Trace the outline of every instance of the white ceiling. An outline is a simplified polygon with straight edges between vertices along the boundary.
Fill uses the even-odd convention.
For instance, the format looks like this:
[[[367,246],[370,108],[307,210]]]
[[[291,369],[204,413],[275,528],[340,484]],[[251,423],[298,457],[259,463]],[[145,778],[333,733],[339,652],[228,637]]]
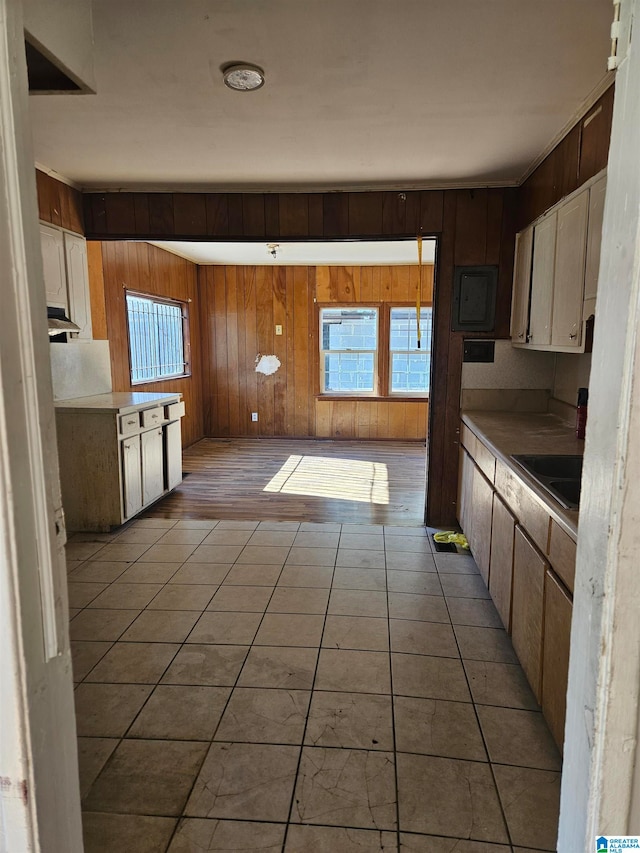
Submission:
[[[206,242],[150,241],[153,245],[179,255],[201,265],[241,265],[292,266],[296,265],[325,266],[409,265],[418,263],[417,240],[397,240],[393,241],[328,241],[318,242],[306,241],[271,243],[261,242]],[[436,240],[424,239],[422,257],[424,264],[434,264]],[[275,248],[275,257],[271,253]]]
[[[613,10],[611,0],[179,0],[93,0],[97,95],[34,96],[30,100],[36,162],[87,188],[265,190],[434,186],[515,183],[564,127],[605,75]],[[266,85],[255,93],[235,93],[223,86],[220,66],[233,60],[256,63],[266,70]]]

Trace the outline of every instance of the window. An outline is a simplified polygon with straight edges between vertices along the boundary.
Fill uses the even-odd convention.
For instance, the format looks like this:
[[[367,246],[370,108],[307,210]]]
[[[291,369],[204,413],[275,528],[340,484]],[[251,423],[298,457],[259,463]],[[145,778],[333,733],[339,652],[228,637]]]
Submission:
[[[344,393],[373,394],[376,389],[376,366],[378,313],[376,308],[326,308],[321,310],[321,386],[323,393]]]
[[[421,308],[420,317],[421,345],[419,350],[417,344],[417,336],[416,307],[413,308],[391,308],[390,317],[390,394],[401,393],[408,394],[425,393],[429,391],[429,381],[431,352],[432,308]]]
[[[421,347],[417,347],[416,307],[394,307],[383,305],[379,307],[328,307],[320,309],[320,392],[325,395],[382,396],[423,396],[428,394],[431,363],[432,310],[431,305],[420,308]]]
[[[188,357],[188,327],[187,304],[179,301],[163,299],[131,292],[126,292],[126,298],[131,374],[131,384],[150,382],[189,374]]]

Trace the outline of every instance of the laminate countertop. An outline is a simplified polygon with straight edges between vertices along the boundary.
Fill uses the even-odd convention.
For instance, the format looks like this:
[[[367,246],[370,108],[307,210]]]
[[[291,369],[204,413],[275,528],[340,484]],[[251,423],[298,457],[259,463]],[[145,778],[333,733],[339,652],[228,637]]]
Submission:
[[[156,405],[164,405],[181,400],[181,393],[116,392],[103,394],[55,401],[55,410],[61,412],[100,412],[111,411],[123,414]]]
[[[584,455],[584,441],[576,439],[574,428],[556,415],[548,413],[531,413],[467,411],[462,413],[462,420],[483,442],[491,452],[522,480],[536,499],[572,538],[576,541],[579,515],[578,510],[566,509],[550,495],[524,470],[512,459],[513,455],[540,454],[559,455]]]

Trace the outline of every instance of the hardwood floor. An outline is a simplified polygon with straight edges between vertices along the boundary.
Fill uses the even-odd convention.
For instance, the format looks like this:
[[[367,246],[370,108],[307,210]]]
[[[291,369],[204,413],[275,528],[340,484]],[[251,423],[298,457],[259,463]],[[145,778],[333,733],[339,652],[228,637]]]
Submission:
[[[147,512],[147,516],[178,518],[288,520],[320,522],[334,521],[364,524],[421,525],[424,519],[426,464],[425,444],[418,442],[369,442],[261,439],[205,439],[184,451],[183,468],[188,474],[181,485]]]

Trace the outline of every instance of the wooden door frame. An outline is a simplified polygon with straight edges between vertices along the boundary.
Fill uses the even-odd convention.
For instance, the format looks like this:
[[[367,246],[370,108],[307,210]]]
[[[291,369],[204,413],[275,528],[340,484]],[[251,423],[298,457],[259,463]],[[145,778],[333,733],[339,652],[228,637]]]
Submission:
[[[456,525],[457,481],[463,341],[463,333],[450,330],[455,265],[499,264],[495,331],[473,334],[477,338],[508,338],[515,235],[516,188],[479,188],[471,189],[305,193],[232,193],[112,192],[83,194],[85,230],[88,240],[128,240],[249,241],[280,242],[286,240],[378,240],[415,239],[417,233],[438,240],[434,286],[434,318],[432,360],[433,387],[430,394],[426,502],[426,521],[433,526]]]

